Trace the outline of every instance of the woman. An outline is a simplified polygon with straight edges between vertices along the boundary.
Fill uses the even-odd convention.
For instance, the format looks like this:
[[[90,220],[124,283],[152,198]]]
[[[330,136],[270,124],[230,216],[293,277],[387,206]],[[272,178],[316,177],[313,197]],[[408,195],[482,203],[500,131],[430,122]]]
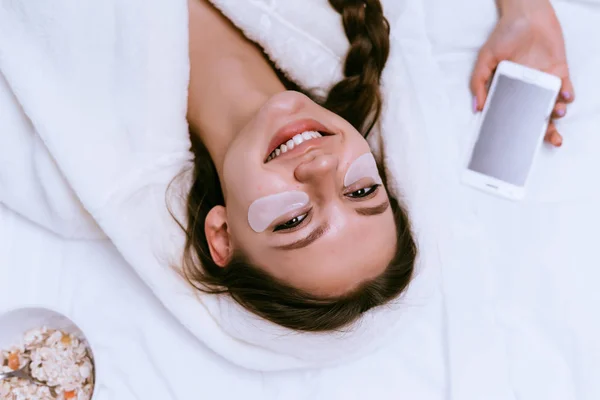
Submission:
[[[346,64],[346,79],[333,87],[322,108],[302,93],[288,91],[258,49],[244,40],[236,30],[205,2],[192,1],[190,5],[191,59],[192,66],[188,115],[196,145],[195,182],[189,195],[187,252],[184,271],[188,279],[201,290],[216,293],[226,292],[247,309],[273,322],[296,330],[323,331],[340,328],[354,321],[365,311],[397,297],[409,283],[416,256],[416,250],[406,215],[398,201],[386,193],[384,172],[378,167],[366,141],[359,131],[367,135],[380,110],[379,80],[389,49],[388,29],[379,1],[369,1],[362,5],[346,6],[340,1],[330,2],[343,16],[352,45]]]
[[[184,266],[185,277],[200,290],[211,293],[227,293],[248,310],[268,320],[292,329],[306,331],[326,331],[341,328],[353,322],[365,311],[384,304],[400,295],[410,281],[417,253],[407,216],[400,204],[386,189],[385,173],[373,156],[365,139],[382,109],[379,82],[389,52],[389,30],[379,1],[349,2],[329,1],[342,16],[351,47],[344,68],[345,79],[333,87],[321,106],[300,92],[288,91],[259,50],[241,37],[238,31],[204,1],[192,0],[190,4],[190,32],[191,76],[188,115],[196,154],[195,179],[188,200],[187,242]],[[561,77],[565,78],[565,90],[555,113],[557,118],[564,115],[565,103],[573,100],[559,25],[547,31],[556,37],[535,34],[556,20],[549,1],[500,0],[501,22],[482,52],[473,77],[474,109],[481,109],[485,100],[485,85],[497,63],[506,58],[519,62],[522,55],[528,56],[545,44],[563,51],[548,53],[559,61],[550,63],[552,67],[564,64]],[[543,68],[549,56],[536,54],[528,65]],[[547,139],[559,146],[555,128],[551,125]]]

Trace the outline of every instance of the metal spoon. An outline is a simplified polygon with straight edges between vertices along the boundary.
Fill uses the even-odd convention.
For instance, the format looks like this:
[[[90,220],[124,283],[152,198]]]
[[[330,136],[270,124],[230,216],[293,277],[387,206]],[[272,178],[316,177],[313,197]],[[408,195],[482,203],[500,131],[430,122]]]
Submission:
[[[7,380],[13,378],[18,378],[27,380],[41,386],[45,386],[49,388],[51,393],[55,397],[57,395],[53,387],[49,386],[45,383],[34,378],[31,374],[29,363],[28,363],[20,369],[9,372],[4,373],[0,373],[0,381]]]

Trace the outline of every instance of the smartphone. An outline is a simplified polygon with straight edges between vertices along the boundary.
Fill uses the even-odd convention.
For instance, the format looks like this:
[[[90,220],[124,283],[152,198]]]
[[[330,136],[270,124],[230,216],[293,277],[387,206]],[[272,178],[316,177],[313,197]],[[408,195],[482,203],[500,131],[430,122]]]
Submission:
[[[463,176],[463,182],[475,188],[512,200],[521,200],[525,195],[525,188],[537,154],[543,141],[561,86],[561,78],[508,61],[503,61],[498,66],[491,84],[488,97],[478,124],[478,133]]]

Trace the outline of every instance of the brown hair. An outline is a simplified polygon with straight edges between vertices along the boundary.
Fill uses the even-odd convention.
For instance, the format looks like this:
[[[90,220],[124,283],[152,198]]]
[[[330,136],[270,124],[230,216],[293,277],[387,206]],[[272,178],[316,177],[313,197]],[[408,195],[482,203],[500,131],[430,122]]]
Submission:
[[[389,302],[402,293],[409,283],[413,272],[417,249],[411,233],[408,217],[396,198],[390,197],[397,233],[397,241],[395,254],[388,267],[380,276],[363,284],[351,292],[337,298],[322,298],[293,287],[275,278],[248,262],[242,254],[235,254],[231,262],[224,268],[220,267],[212,260],[204,230],[206,216],[213,207],[225,204],[216,169],[205,146],[197,140],[193,144],[195,154],[194,182],[188,195],[187,213],[188,219],[187,238],[184,255],[183,272],[187,280],[200,291],[213,294],[228,294],[244,308],[272,322],[294,330],[318,332],[340,329],[355,321],[366,311]],[[379,0],[352,1],[348,0],[330,0],[330,4],[341,14],[346,34],[350,42],[350,48],[344,65],[344,79],[333,87],[322,105],[349,121],[352,125],[366,136],[380,115],[382,104],[380,89],[381,75],[389,54],[389,27]],[[385,173],[380,165],[381,173],[385,179]]]

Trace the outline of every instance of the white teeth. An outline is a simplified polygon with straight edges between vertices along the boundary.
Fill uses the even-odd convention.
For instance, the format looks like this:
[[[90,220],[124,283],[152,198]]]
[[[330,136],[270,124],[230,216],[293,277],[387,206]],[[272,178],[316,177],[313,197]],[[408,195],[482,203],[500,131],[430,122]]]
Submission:
[[[296,135],[271,153],[267,159],[267,163],[280,155],[290,150],[304,142],[310,140],[322,137],[321,133],[314,131],[307,131]]]

